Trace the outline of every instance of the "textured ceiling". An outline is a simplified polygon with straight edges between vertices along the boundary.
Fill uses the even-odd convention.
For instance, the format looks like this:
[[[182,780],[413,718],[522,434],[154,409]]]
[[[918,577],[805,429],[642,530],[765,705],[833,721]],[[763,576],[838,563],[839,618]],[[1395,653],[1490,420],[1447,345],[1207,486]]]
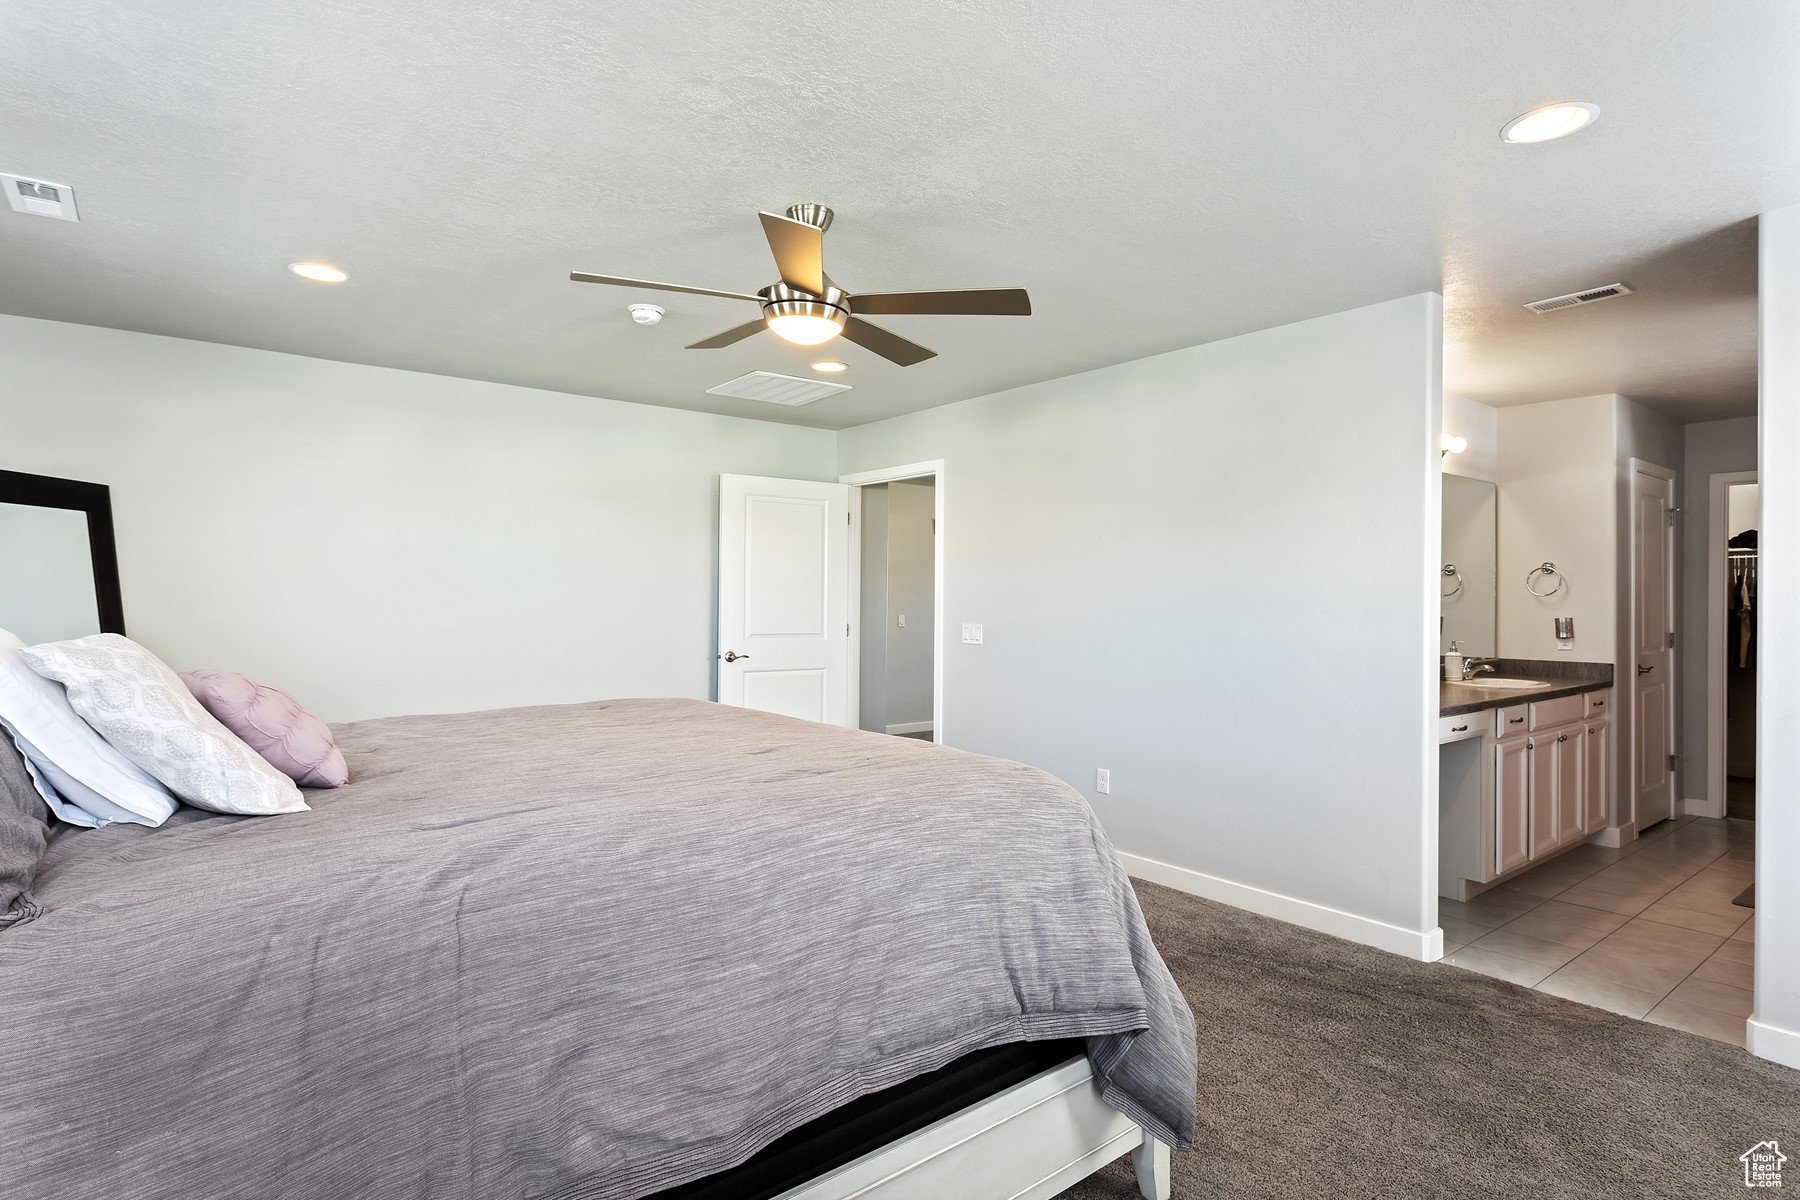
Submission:
[[[322,0],[282,6],[213,0],[12,0],[0,9],[0,169],[74,184],[80,224],[0,214],[0,310],[644,402],[840,427],[1439,286],[1447,295],[1446,387],[1494,404],[1622,391],[1686,419],[1744,414],[1754,407],[1754,214],[1800,200],[1800,8],[1782,0],[1568,4],[1567,0],[1197,3],[1170,0],[601,4],[563,0]],[[827,268],[850,291],[1020,284],[1034,294],[1033,318],[889,317],[881,322],[942,354],[905,370],[839,341],[855,391],[796,410],[704,395],[704,389],[753,368],[804,373],[813,355],[763,334],[723,351],[685,351],[682,345],[755,315],[728,299],[643,294],[567,282],[571,268],[753,291],[775,277],[754,213],[804,200],[833,205]],[[1598,102],[1601,122],[1568,142],[1509,148],[1495,134],[1511,115],[1561,97]],[[1519,309],[1523,301],[1623,278],[1639,295],[1546,318]],[[282,265],[307,257],[341,263],[354,278],[337,289],[297,282]],[[624,305],[645,298],[667,307],[661,326],[633,326]]]

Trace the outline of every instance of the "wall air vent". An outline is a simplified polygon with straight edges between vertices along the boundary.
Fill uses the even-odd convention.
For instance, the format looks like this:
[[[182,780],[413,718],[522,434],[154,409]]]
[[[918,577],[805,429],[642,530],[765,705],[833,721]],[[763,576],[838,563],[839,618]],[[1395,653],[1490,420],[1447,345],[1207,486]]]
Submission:
[[[763,371],[754,371],[706,390],[707,394],[719,395],[760,401],[788,406],[804,405],[834,394],[851,390],[851,385],[795,377]]]
[[[79,220],[72,189],[68,185],[7,174],[0,174],[0,183],[10,207],[17,212],[71,221]]]
[[[1634,290],[1621,282],[1596,287],[1577,292],[1526,303],[1524,307],[1541,315],[1560,310],[1594,303],[1631,294]]]

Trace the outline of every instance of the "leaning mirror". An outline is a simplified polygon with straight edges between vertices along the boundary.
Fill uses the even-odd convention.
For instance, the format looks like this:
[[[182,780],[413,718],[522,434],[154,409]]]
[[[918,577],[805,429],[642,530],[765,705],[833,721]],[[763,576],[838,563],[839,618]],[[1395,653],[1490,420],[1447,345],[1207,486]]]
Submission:
[[[0,629],[8,630],[28,644],[67,639],[97,632],[124,632],[108,489],[102,485],[0,470]]]
[[[1459,643],[1464,653],[1484,658],[1496,655],[1496,598],[1497,498],[1494,483],[1447,474],[1442,476],[1442,564],[1438,579],[1440,595],[1440,653],[1450,650],[1452,641]]]

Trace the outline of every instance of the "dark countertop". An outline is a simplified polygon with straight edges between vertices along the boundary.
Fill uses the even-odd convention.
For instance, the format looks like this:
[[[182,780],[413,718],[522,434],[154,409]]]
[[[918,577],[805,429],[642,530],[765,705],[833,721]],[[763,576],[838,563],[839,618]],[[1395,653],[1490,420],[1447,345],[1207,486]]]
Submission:
[[[1503,660],[1496,660],[1496,672],[1486,678],[1514,678],[1540,681],[1551,685],[1545,688],[1524,690],[1508,690],[1481,688],[1449,682],[1440,682],[1440,716],[1450,716],[1494,709],[1514,704],[1568,696],[1612,686],[1613,667],[1609,664],[1555,662],[1548,663],[1531,660]]]

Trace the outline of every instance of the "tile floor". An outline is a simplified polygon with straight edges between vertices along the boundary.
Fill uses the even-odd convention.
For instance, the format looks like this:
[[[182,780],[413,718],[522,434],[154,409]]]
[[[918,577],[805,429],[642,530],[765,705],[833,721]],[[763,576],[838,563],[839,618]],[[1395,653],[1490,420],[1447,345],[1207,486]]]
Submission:
[[[1627,846],[1616,849],[1584,844],[1467,902],[1439,899],[1439,922],[1445,933],[1446,962],[1580,1002],[1742,1046],[1751,1009],[1753,911],[1730,903],[1753,879],[1754,823],[1683,817],[1662,824]]]

